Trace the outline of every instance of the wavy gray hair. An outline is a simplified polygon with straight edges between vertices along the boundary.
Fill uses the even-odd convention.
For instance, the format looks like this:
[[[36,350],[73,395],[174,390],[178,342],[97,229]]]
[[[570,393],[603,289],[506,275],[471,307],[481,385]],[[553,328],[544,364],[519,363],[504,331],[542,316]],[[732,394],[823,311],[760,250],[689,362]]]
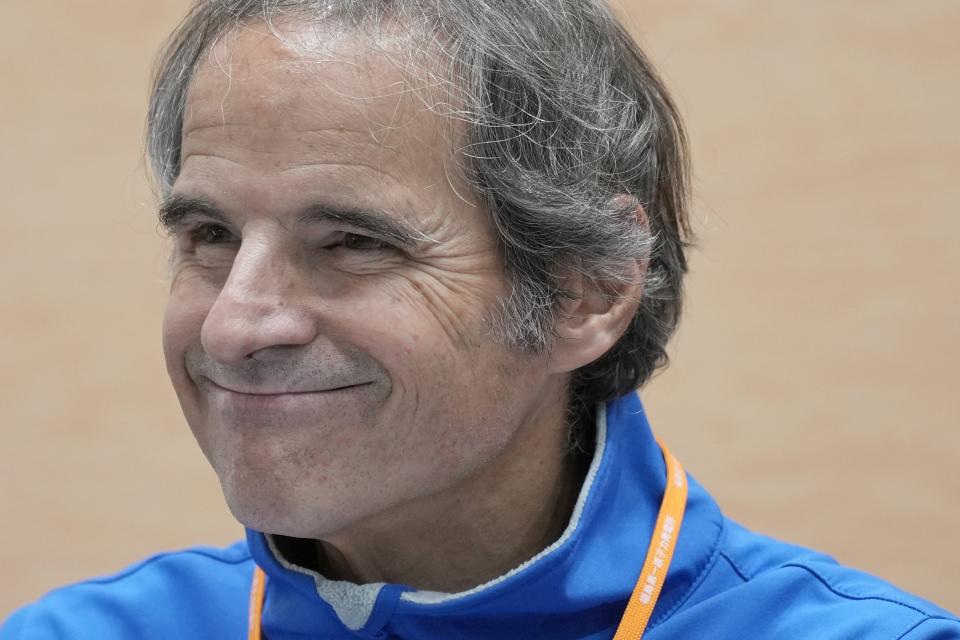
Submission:
[[[433,69],[420,68],[449,92],[449,115],[462,127],[464,143],[458,150],[463,173],[487,208],[497,232],[513,294],[502,302],[500,323],[504,339],[520,348],[538,352],[550,347],[566,275],[577,274],[611,291],[628,280],[636,261],[647,263],[639,308],[625,334],[604,356],[575,372],[571,384],[572,443],[587,444],[583,435],[592,406],[640,386],[667,361],[666,345],[679,320],[690,228],[687,213],[688,164],[685,137],[677,110],[649,61],[601,0],[198,0],[164,47],[155,70],[147,131],[147,149],[158,189],[166,196],[179,173],[183,112],[190,81],[203,55],[223,36],[244,23],[282,19],[338,25],[374,36],[389,25],[400,26],[418,46],[411,48],[408,63],[427,50]],[[636,205],[643,205],[649,225],[637,221]]]

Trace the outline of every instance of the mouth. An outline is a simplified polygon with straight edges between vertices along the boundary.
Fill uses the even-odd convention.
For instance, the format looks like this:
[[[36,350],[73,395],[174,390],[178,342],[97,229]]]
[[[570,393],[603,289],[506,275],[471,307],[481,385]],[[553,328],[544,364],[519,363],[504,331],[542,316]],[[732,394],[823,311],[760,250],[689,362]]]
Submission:
[[[294,389],[288,390],[280,389],[247,387],[243,388],[236,388],[220,384],[207,377],[203,378],[213,387],[227,393],[237,395],[265,399],[330,394],[351,390],[367,386],[374,383],[367,382],[311,389]]]

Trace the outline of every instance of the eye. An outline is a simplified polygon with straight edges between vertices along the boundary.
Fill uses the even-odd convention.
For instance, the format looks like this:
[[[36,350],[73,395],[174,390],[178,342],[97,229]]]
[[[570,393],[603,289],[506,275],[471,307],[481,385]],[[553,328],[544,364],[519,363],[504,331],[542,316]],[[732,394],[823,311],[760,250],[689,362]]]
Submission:
[[[191,238],[198,244],[222,244],[233,240],[232,234],[227,228],[222,225],[214,223],[205,223],[197,226],[191,233]]]
[[[359,251],[371,251],[387,249],[391,248],[389,244],[376,238],[353,233],[345,233],[342,242],[342,246],[347,249]]]

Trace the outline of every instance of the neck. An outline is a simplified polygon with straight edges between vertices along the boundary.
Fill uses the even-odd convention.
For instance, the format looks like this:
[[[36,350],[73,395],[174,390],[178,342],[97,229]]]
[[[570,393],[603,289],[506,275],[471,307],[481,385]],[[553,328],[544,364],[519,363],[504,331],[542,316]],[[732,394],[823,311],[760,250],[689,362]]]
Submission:
[[[315,542],[316,555],[321,573],[327,578],[363,584],[381,582],[405,584],[420,590],[456,593],[489,581],[524,563],[557,540],[567,526],[589,463],[586,456],[568,451],[564,411],[551,420],[522,428],[502,455],[478,474],[443,492]]]

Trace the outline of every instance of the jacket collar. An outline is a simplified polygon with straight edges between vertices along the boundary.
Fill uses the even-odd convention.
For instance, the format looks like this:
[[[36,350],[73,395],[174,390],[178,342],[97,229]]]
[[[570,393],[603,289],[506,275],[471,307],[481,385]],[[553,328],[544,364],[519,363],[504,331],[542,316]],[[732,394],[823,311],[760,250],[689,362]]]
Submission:
[[[269,577],[263,616],[264,633],[273,640],[299,636],[318,636],[327,638],[440,637],[476,638],[511,637],[580,637],[616,626],[637,579],[658,512],[665,485],[666,466],[636,393],[609,402],[597,412],[596,450],[568,526],[558,540],[529,561],[498,578],[467,591],[451,594],[421,591],[394,584],[356,584],[329,580],[313,571],[289,563],[277,549],[271,536],[247,529],[247,537],[252,556]],[[683,603],[715,556],[722,528],[722,517],[713,501],[696,482],[691,481],[685,520],[678,539],[676,554],[651,623],[655,626]]]

